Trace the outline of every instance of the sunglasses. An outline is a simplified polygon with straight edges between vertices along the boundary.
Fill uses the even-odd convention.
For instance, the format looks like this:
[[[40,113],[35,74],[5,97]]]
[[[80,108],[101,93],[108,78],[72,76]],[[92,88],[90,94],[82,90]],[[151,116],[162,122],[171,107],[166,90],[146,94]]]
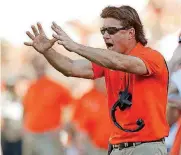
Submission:
[[[100,31],[102,35],[104,35],[106,31],[109,35],[114,35],[115,34],[119,31],[121,30],[125,30],[128,28],[124,27],[120,28],[114,27],[109,27],[105,28],[101,28]]]

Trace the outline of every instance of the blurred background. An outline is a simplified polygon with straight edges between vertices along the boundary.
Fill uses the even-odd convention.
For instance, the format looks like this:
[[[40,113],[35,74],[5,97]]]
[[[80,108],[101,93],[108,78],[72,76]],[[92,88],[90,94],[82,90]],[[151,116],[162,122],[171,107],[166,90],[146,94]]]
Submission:
[[[107,101],[104,79],[99,79],[95,81],[73,78],[64,76],[49,65],[45,59],[32,48],[24,46],[23,42],[29,40],[25,32],[30,30],[32,25],[39,21],[43,26],[45,31],[50,39],[52,34],[51,25],[53,20],[64,29],[76,42],[95,47],[105,48],[105,46],[100,31],[101,20],[99,16],[103,8],[109,5],[129,5],[135,8],[138,12],[143,23],[148,41],[148,45],[161,52],[168,63],[171,58],[174,51],[178,44],[178,37],[181,30],[181,0],[98,0],[100,1],[93,0],[89,1],[81,0],[71,1],[73,0],[53,0],[49,1],[37,0],[17,0],[15,1],[7,0],[2,2],[1,13],[0,35],[1,41],[1,144],[3,155],[31,155],[33,151],[35,143],[32,137],[40,140],[38,144],[42,144],[46,147],[46,138],[51,128],[51,132],[48,141],[51,141],[53,134],[58,135],[58,149],[61,148],[61,154],[71,155],[106,154],[108,137],[110,130],[109,126],[108,109],[104,106]],[[171,148],[178,128],[177,122],[171,129],[170,134],[166,141],[168,152]],[[82,58],[75,54],[70,53],[57,44],[53,46],[59,52],[73,59]],[[57,150],[52,146],[48,146],[46,151]],[[44,154],[41,148],[38,148],[38,155]],[[45,137],[39,137],[43,133]],[[53,108],[53,103],[57,105]],[[54,131],[55,126],[58,130]],[[176,79],[181,80],[181,77]]]

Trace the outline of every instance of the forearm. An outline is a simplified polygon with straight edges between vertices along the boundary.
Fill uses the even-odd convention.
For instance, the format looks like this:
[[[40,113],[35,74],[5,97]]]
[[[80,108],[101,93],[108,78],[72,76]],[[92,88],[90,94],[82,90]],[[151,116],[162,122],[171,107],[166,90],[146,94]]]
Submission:
[[[116,52],[98,48],[87,47],[79,44],[77,48],[72,52],[74,52],[91,61],[99,65],[110,69],[117,70],[124,70],[125,55],[116,53]]]
[[[44,56],[51,65],[57,70],[66,76],[71,76],[72,72],[72,68],[73,60],[72,60],[69,58],[57,52],[52,48],[51,48],[43,54]]]

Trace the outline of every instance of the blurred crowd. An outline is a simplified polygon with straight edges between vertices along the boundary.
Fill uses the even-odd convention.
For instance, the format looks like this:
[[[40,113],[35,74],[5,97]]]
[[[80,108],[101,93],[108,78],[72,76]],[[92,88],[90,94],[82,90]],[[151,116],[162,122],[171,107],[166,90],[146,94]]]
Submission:
[[[3,155],[56,155],[60,154],[71,155],[104,155],[107,153],[108,141],[112,123],[109,117],[105,84],[103,78],[94,81],[89,80],[66,77],[51,67],[45,59],[41,55],[36,53],[33,48],[28,48],[24,46],[18,47],[7,41],[6,38],[2,38],[1,41],[1,146]],[[174,49],[176,48],[178,41],[174,40],[170,42],[165,42],[166,37],[176,35],[178,39],[181,28],[181,18],[180,14],[181,6],[181,1],[177,0],[150,0],[148,4],[140,14],[146,29],[146,34],[148,37],[149,46],[159,50],[165,56],[169,67],[171,61],[173,57],[177,57],[181,52],[174,53]],[[168,152],[174,147],[180,147],[181,143],[181,136],[180,132],[181,128],[181,115],[179,115],[181,108],[181,81],[181,62],[178,63],[170,68],[170,80],[168,100],[171,106],[177,103],[176,110],[170,114],[170,124],[171,128],[169,136],[166,141]],[[72,27],[72,32],[78,36],[81,43],[95,47],[105,47],[99,33],[99,20],[95,20],[97,23],[90,25],[83,24],[81,21],[77,21],[70,20],[66,24]],[[55,43],[54,47],[63,54],[67,55],[74,60],[81,57],[68,52]],[[172,51],[169,51],[163,46],[170,43]],[[175,138],[180,142],[180,146],[174,146]]]

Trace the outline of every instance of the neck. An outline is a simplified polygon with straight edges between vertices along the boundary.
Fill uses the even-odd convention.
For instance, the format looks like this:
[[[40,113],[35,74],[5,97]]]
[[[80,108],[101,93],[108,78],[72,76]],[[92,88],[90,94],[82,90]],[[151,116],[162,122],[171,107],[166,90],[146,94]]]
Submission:
[[[94,88],[99,92],[105,94],[107,93],[105,85],[104,79],[98,79],[100,80],[96,80],[96,82],[94,84]]]
[[[37,79],[39,79],[44,76],[46,75],[43,73],[37,73]]]
[[[135,41],[131,41],[133,42],[129,42],[127,47],[124,53],[124,54],[128,55],[132,49],[136,46],[137,42]]]

